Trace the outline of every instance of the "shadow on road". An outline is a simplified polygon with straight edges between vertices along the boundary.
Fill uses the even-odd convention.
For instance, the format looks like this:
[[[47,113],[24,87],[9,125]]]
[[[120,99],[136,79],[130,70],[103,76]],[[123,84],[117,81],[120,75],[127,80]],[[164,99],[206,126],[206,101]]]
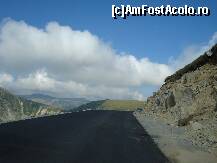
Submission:
[[[169,162],[168,160],[159,149],[152,139],[138,122],[131,112],[103,111],[88,111],[86,112],[79,112],[62,115],[41,118],[15,122],[0,125],[0,162],[5,163],[24,163],[28,162],[35,163],[158,163]]]

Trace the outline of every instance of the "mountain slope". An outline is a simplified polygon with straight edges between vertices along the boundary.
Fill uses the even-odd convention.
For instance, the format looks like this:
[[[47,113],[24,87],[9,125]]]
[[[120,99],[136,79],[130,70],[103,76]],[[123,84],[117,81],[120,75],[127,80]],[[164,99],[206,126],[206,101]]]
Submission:
[[[54,106],[52,107],[57,107],[61,108],[65,111],[73,110],[75,108],[81,105],[88,103],[89,101],[84,98],[59,98],[46,95],[42,94],[33,94],[31,95],[24,95],[20,96],[22,97],[29,100],[40,103],[47,105]]]
[[[61,110],[57,108],[56,108],[46,105],[31,101],[23,99],[23,98],[16,96],[12,94],[6,90],[2,88],[0,88],[0,123],[3,122],[18,120],[30,117],[35,117],[39,116],[57,114],[61,112]]]
[[[174,74],[166,78],[165,83],[161,88],[150,97],[147,100],[145,108],[142,114],[154,117],[165,121],[170,124],[174,124],[185,127],[187,137],[191,140],[193,144],[203,148],[211,150],[213,149],[217,151],[217,44],[210,49],[210,50],[206,52],[197,59]]]
[[[75,109],[75,111],[86,110],[90,109],[93,110],[109,110],[126,111],[134,111],[139,108],[143,108],[144,107],[144,103],[143,101],[131,100],[101,100],[97,101],[93,101],[86,104],[82,105]]]

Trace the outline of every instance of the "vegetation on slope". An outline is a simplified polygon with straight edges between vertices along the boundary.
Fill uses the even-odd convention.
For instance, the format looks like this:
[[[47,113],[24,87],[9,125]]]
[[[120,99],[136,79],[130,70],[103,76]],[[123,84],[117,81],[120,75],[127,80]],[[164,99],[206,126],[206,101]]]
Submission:
[[[131,100],[106,100],[102,105],[103,109],[109,110],[113,110],[128,111],[133,111],[137,109],[138,108],[144,108],[144,103],[143,101]]]
[[[131,100],[101,100],[99,101],[93,101],[84,105],[82,105],[74,110],[77,110],[75,111],[86,110],[110,110],[127,111],[133,111],[139,108],[144,108],[144,104],[145,105],[143,101]]]

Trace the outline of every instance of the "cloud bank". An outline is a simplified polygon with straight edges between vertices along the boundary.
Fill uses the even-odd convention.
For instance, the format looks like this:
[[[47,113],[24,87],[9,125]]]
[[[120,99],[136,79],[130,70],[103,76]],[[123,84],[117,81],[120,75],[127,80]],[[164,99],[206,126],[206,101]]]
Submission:
[[[11,87],[15,90],[50,91],[57,94],[72,96],[94,97],[111,98],[131,98],[142,99],[143,95],[139,91],[135,91],[135,88],[145,85],[160,85],[166,76],[171,73],[170,67],[164,64],[154,63],[147,58],[138,59],[133,55],[124,53],[120,54],[115,51],[110,45],[104,42],[94,35],[87,31],[82,31],[74,30],[68,26],[62,26],[55,22],[50,22],[42,29],[29,25],[23,21],[16,21],[9,19],[3,21],[0,28],[0,84],[4,86]]]
[[[177,59],[173,60],[173,64],[161,64],[153,62],[146,58],[137,59],[134,55],[123,52],[119,53],[108,44],[95,35],[87,31],[83,31],[75,30],[68,26],[63,26],[55,22],[50,22],[43,28],[38,28],[28,24],[23,21],[18,21],[7,19],[2,22],[0,26],[0,85],[12,90],[16,93],[21,94],[25,93],[42,92],[58,96],[73,97],[127,99],[144,99],[144,95],[139,89],[144,86],[158,86],[162,84],[166,76],[170,75],[176,69],[201,54],[200,52],[203,48],[195,48],[197,53],[188,50],[182,54]],[[217,40],[217,33],[207,46]]]

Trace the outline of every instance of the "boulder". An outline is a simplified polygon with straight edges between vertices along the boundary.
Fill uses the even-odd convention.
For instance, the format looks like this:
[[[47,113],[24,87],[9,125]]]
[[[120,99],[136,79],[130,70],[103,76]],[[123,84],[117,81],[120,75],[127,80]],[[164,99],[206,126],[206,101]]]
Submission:
[[[175,98],[173,94],[173,92],[170,92],[167,97],[165,101],[165,105],[166,109],[170,108],[176,105]]]
[[[194,130],[201,130],[203,127],[203,125],[198,122],[190,122],[191,128]]]
[[[187,117],[182,119],[178,120],[178,126],[188,126],[186,125],[190,124],[191,119],[192,121],[193,116],[191,115]]]

